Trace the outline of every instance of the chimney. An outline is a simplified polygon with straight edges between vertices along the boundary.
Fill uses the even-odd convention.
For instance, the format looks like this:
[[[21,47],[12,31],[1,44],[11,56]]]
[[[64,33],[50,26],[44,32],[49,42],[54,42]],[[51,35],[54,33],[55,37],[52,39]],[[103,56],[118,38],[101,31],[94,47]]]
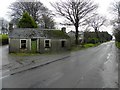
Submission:
[[[62,32],[66,33],[66,29],[67,28],[63,27],[61,29]]]
[[[13,24],[11,23],[9,23],[9,31],[12,32],[13,28]]]

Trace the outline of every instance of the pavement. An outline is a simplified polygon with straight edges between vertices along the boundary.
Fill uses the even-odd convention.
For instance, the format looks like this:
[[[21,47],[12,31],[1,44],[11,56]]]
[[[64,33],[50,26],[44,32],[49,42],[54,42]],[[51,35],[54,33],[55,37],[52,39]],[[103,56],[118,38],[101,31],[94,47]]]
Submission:
[[[118,75],[120,75],[120,49],[117,49],[117,58],[116,56],[118,63]],[[120,77],[118,77],[119,85],[118,83],[120,89]]]
[[[104,43],[96,47],[94,47],[87,49],[73,52],[64,54],[59,57],[64,57],[59,59],[57,55],[54,56],[53,56],[55,61],[52,61],[52,56],[47,55],[46,58],[46,60],[50,61],[51,59],[51,62],[47,62],[47,64],[43,64],[43,65],[32,68],[21,72],[8,75],[1,78],[2,80],[2,87],[5,88],[118,88],[118,61],[116,58],[116,49],[114,41],[109,42],[105,43]],[[46,56],[42,55],[40,60],[39,54],[37,57],[37,54],[34,58],[34,56],[29,56],[29,60],[32,62],[36,62],[34,61],[32,61],[33,59],[37,61],[42,60],[42,56],[44,57]],[[25,59],[27,63],[27,60],[28,56],[23,58]],[[17,59],[22,59],[21,57],[17,57]],[[32,65],[31,63],[30,67]],[[30,65],[25,65],[28,66]],[[49,56],[49,60],[48,58]]]
[[[2,65],[0,70],[2,70],[2,77],[4,77],[8,75],[11,75],[22,72],[27,70],[36,68],[42,66],[49,64],[53,62],[55,62],[61,60],[65,58],[70,57],[70,53],[68,52],[61,53],[55,54],[32,54],[34,55],[30,54],[31,55],[27,54],[29,55],[23,55],[9,54],[8,52],[8,48],[9,48],[7,44],[6,46],[0,47],[0,50],[2,47]]]

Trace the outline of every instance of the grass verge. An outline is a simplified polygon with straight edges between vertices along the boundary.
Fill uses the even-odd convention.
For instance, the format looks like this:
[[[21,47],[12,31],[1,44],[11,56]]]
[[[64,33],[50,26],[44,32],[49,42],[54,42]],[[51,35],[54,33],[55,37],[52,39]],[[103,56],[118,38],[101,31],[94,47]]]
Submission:
[[[120,42],[116,42],[116,46],[120,49]]]
[[[0,33],[0,45],[4,45],[8,44],[8,35],[3,34],[2,36]]]
[[[70,53],[70,51],[64,51],[66,52],[62,51],[60,52],[50,52],[38,53],[9,53],[9,55],[16,56],[22,56],[20,57],[29,56],[33,56],[46,55],[56,55],[61,54],[65,53],[63,54]]]
[[[40,54],[38,53],[10,53],[10,55],[15,56],[35,56]]]
[[[94,44],[90,43],[86,43],[88,44],[78,45],[76,47],[76,45],[71,48],[71,51],[76,51],[86,49],[92,47],[94,47],[100,45],[100,43]]]
[[[72,46],[70,50],[69,51],[65,51],[64,53],[66,52],[66,53],[70,53],[72,51],[76,51],[86,49],[92,47],[98,46],[100,44],[96,43],[98,44],[86,43],[88,44],[78,45]],[[17,56],[31,56],[44,55],[51,55],[55,54],[53,55],[58,54],[63,54],[63,53],[64,52],[47,52],[43,53],[39,54],[41,53],[10,53],[10,55]]]

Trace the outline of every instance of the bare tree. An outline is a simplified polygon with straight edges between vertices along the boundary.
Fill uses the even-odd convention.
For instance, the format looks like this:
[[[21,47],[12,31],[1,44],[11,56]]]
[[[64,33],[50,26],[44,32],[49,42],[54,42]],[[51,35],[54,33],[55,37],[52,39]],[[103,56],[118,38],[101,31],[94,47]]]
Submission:
[[[105,25],[107,20],[106,19],[106,18],[97,14],[93,14],[93,16],[91,18],[87,19],[86,20],[86,24],[93,28],[95,30],[97,38],[99,38],[98,32],[101,26]]]
[[[57,2],[52,4],[51,2],[51,4],[55,9],[58,15],[62,16],[68,20],[69,21],[68,25],[72,25],[71,24],[75,26],[76,33],[75,37],[76,35],[76,44],[78,44],[78,28],[82,23],[83,21],[84,23],[84,18],[86,18],[89,14],[90,13],[96,9],[97,7],[97,5],[96,4],[92,4],[94,3],[90,0],[65,0],[67,1],[62,2],[64,1]]]
[[[41,21],[40,19],[42,27],[46,29],[54,29],[55,27],[55,23],[53,17],[53,15],[47,14],[42,14]]]
[[[0,29],[2,34],[7,34],[8,32],[8,21],[3,18],[0,18]]]
[[[9,7],[9,9],[11,9],[10,15],[12,16],[12,21],[16,23],[21,16],[22,16],[25,11],[27,11],[33,18],[36,22],[39,22],[40,19],[42,14],[47,13],[48,10],[40,1],[36,0],[29,0],[29,2],[25,2],[24,0],[17,0],[16,2],[12,3]]]
[[[113,3],[112,8],[112,9],[115,14],[114,15],[115,17],[113,21],[112,22],[114,30],[114,34],[116,39],[116,41],[120,42],[120,1]]]
[[[117,15],[118,22],[120,23],[120,1],[113,3],[112,8],[113,12]]]

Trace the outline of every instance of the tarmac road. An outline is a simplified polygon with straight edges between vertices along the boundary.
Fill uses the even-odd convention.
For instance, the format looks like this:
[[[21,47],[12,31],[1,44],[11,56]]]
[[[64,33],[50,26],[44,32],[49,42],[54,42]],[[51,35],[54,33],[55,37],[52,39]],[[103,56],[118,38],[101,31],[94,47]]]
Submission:
[[[84,50],[79,51],[70,53],[71,56],[67,58],[66,59],[51,63],[42,67],[40,67],[23,72],[12,75],[2,78],[2,84],[3,88],[117,88],[118,86],[118,64],[116,58],[116,50],[114,41],[109,42],[105,43],[104,43],[96,47],[91,48]]]

